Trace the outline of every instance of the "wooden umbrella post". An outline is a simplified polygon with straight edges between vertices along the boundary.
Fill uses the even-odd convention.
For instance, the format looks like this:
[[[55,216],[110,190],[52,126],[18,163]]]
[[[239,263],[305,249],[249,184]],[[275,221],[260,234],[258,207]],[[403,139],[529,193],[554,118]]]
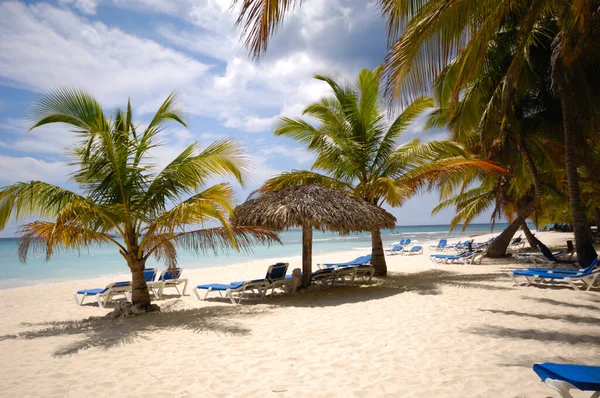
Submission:
[[[309,223],[305,221],[302,227],[302,270],[303,274],[302,279],[302,285],[305,289],[307,287],[311,284],[312,264],[312,238],[313,234],[312,227]]]

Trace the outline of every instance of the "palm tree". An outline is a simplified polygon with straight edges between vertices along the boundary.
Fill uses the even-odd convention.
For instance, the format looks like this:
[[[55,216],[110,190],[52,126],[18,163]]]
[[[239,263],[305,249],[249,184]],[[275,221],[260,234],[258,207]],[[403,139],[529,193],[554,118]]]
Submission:
[[[444,200],[438,210],[449,205],[456,205],[458,213],[451,225],[461,222],[465,225],[476,215],[495,203],[494,216],[505,215],[511,224],[489,246],[487,256],[499,257],[504,255],[514,233],[521,227],[528,231],[524,220],[538,212],[543,189],[539,166],[546,166],[551,158],[543,151],[545,143],[541,140],[560,125],[560,105],[548,87],[552,36],[556,29],[552,21],[540,25],[535,32],[536,39],[528,49],[529,61],[518,82],[519,90],[512,94],[510,103],[504,103],[502,96],[506,73],[515,56],[514,41],[519,32],[513,21],[508,21],[490,42],[484,54],[483,68],[471,75],[462,88],[456,88],[456,81],[468,52],[459,53],[439,74],[433,84],[434,97],[441,106],[430,115],[428,127],[438,127],[447,126],[451,133],[451,139],[460,142],[484,158],[492,159],[501,164],[509,171],[509,175],[486,176],[479,186],[466,191],[464,187],[474,183],[466,180],[460,193],[452,198]],[[537,245],[537,240],[530,234],[526,235],[533,245]],[[514,156],[515,149],[520,153],[520,157]],[[512,204],[509,210],[505,209],[505,204]]]
[[[507,22],[516,23],[519,29],[514,41],[515,55],[506,73],[500,96],[504,104],[509,104],[518,88],[519,78],[529,60],[528,49],[538,37],[535,32],[539,25],[551,20],[556,22],[559,32],[553,43],[552,84],[562,105],[566,172],[577,252],[580,261],[590,263],[597,255],[592,245],[591,231],[585,217],[585,210],[581,200],[576,152],[577,141],[587,132],[598,130],[597,113],[600,89],[599,71],[600,67],[600,0],[573,0],[558,2],[554,0],[490,1],[465,2],[460,0],[415,0],[411,1],[377,0],[382,13],[387,19],[389,52],[385,62],[388,79],[387,91],[389,99],[398,98],[405,104],[428,92],[431,83],[457,54],[462,54],[453,95],[457,97],[467,81],[485,68],[485,53],[496,35]],[[233,0],[243,3],[237,23],[242,26],[246,44],[253,56],[258,57],[266,50],[269,37],[292,9],[303,4],[303,0],[280,0],[266,2],[262,0]]]
[[[498,33],[509,23],[518,29],[513,42],[514,56],[503,77],[503,85],[498,89],[501,101],[507,109],[520,87],[521,78],[530,62],[529,50],[540,36],[536,31],[550,21],[556,25],[557,31],[552,44],[551,84],[561,105],[567,181],[578,257],[581,262],[590,263],[597,255],[592,245],[592,237],[581,199],[576,151],[578,140],[590,131],[597,131],[597,108],[600,85],[598,74],[600,67],[600,0],[576,0],[561,2],[550,0],[537,0],[514,2],[481,1],[474,3],[435,0],[423,2],[412,2],[412,17],[397,40],[399,15],[407,16],[406,2],[382,1],[388,3],[389,30],[395,41],[386,60],[386,70],[388,74],[388,93],[391,97],[402,92],[403,101],[407,102],[427,91],[429,84],[453,58],[455,54],[460,54],[460,64],[455,79],[456,87],[452,95],[457,96],[473,76],[486,68],[484,55]]]
[[[64,123],[70,125],[81,139],[69,152],[77,169],[71,179],[79,185],[82,194],[41,181],[20,182],[0,188],[0,230],[4,228],[11,217],[18,219],[38,216],[41,220],[26,223],[20,227],[19,256],[25,262],[30,249],[43,250],[48,260],[57,249],[77,249],[97,244],[114,244],[127,263],[132,275],[132,303],[142,308],[150,307],[150,297],[143,273],[147,259],[152,256],[172,268],[177,265],[177,247],[199,252],[248,249],[252,243],[277,241],[277,235],[264,229],[235,227],[229,224],[234,192],[229,184],[206,185],[211,177],[230,176],[243,183],[246,173],[245,160],[242,150],[234,141],[220,140],[203,149],[196,143],[190,145],[158,173],[149,151],[161,144],[157,140],[169,121],[186,126],[177,95],[169,95],[145,129],[138,131],[132,120],[132,110],[129,101],[126,109],[107,115],[98,101],[84,91],[73,89],[57,89],[48,93],[36,103],[32,111],[36,121],[32,129],[51,123]],[[220,226],[202,229],[206,223]]]
[[[347,192],[376,206],[388,205],[393,207],[400,206],[420,186],[452,173],[477,173],[482,171],[502,171],[498,166],[472,158],[459,146],[446,141],[442,142],[435,141],[421,144],[417,138],[398,146],[397,141],[417,115],[434,104],[430,98],[418,98],[397,117],[388,122],[379,96],[381,68],[373,70],[363,69],[359,74],[354,86],[340,83],[332,76],[315,75],[315,78],[327,83],[333,95],[310,105],[304,110],[304,114],[319,121],[319,125],[315,126],[305,119],[282,118],[278,123],[274,133],[295,139],[316,155],[316,159],[310,171],[293,171],[276,176],[265,183],[263,190],[272,190],[294,185],[316,183]],[[373,230],[371,234],[372,240],[372,263],[376,270],[376,275],[384,276],[387,272],[380,230]]]

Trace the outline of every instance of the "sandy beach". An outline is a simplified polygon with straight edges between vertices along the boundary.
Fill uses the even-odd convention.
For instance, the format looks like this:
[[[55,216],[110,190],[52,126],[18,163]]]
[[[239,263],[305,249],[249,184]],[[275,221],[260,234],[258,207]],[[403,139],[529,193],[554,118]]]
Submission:
[[[558,397],[542,384],[531,369],[532,363],[549,361],[600,364],[600,293],[560,288],[514,287],[505,272],[521,266],[512,261],[484,259],[480,265],[436,264],[429,262],[427,246],[424,255],[387,257],[390,275],[369,285],[336,288],[245,302],[236,306],[223,299],[198,301],[191,290],[196,284],[262,277],[268,265],[263,260],[240,265],[183,271],[190,283],[186,297],[169,296],[154,302],[160,305],[163,313],[128,319],[111,320],[100,318],[111,310],[99,307],[93,302],[78,307],[71,296],[77,289],[103,286],[116,278],[103,278],[56,283],[1,290],[0,350],[4,353],[0,368],[3,380],[0,396],[146,396],[187,396],[376,397]],[[573,234],[548,232],[536,235],[550,247],[562,247]],[[315,256],[314,263],[351,259],[362,253],[349,252]],[[300,267],[300,256],[280,259],[290,263],[290,269]],[[493,234],[477,237],[482,241]]]

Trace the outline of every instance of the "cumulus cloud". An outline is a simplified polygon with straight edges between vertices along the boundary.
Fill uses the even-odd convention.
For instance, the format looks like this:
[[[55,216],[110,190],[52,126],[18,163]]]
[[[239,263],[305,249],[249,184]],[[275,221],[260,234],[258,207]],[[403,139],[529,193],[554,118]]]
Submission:
[[[42,2],[28,6],[21,3],[7,2],[0,4],[0,76],[32,91],[43,91],[57,85],[65,85],[83,87],[95,94],[107,106],[122,105],[130,95],[134,103],[140,105],[152,98],[163,98],[172,90],[193,85],[207,73],[209,66],[150,40],[139,38],[99,22],[91,22],[66,9],[61,9]]]
[[[59,3],[65,5],[70,5],[77,9],[85,14],[96,14],[96,9],[98,5],[98,0],[59,0]]]
[[[9,118],[0,121],[0,132],[3,132],[0,142],[0,147],[11,149],[16,151],[33,153],[63,154],[66,148],[70,146],[77,141],[77,137],[74,133],[70,132],[66,126],[58,125],[48,125],[37,128],[29,132],[31,124],[27,119],[21,118]]]
[[[52,162],[48,162],[30,157],[13,157],[0,155],[0,170],[3,170],[0,174],[0,184],[10,184],[19,181],[29,181],[36,180],[43,181],[55,184],[64,185],[68,179],[68,175],[75,169],[64,162],[60,161]]]

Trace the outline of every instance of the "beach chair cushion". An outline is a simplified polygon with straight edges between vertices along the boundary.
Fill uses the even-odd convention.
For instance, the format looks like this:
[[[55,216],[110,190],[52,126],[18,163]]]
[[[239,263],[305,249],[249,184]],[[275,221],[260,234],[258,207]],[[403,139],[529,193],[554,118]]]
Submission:
[[[108,286],[104,288],[100,288],[86,289],[78,290],[76,294],[83,295],[87,295],[89,296],[96,295],[104,293],[109,290],[109,288],[127,287],[130,286],[130,282],[126,281],[122,282],[117,282],[109,284]]]
[[[600,391],[600,366],[591,366],[572,364],[559,364],[546,362],[541,364],[534,364],[533,369],[543,382],[549,379],[567,382],[579,389],[583,391]]]
[[[215,284],[217,283],[210,284],[198,285],[197,288],[200,289],[208,289],[218,291],[225,291],[228,289],[236,289],[243,285],[244,282],[233,282],[229,284]]]
[[[347,262],[337,263],[331,263],[319,264],[319,266],[330,267],[338,267],[355,266],[359,266],[367,264],[371,261],[372,256],[373,255],[370,254],[366,255],[360,256],[353,260]]]

